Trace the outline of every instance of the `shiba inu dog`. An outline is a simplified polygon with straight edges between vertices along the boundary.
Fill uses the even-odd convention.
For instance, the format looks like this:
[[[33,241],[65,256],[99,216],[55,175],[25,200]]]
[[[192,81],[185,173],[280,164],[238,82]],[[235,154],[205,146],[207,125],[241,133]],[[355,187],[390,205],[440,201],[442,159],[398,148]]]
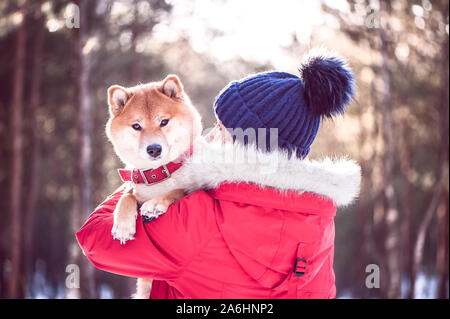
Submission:
[[[188,156],[194,141],[201,136],[202,127],[200,115],[184,91],[182,83],[176,75],[170,75],[160,82],[153,82],[128,88],[117,85],[111,86],[108,90],[108,101],[110,113],[110,118],[106,127],[107,136],[112,143],[117,154],[126,166],[126,170],[118,170],[125,184],[124,192],[118,203],[114,212],[114,225],[111,232],[114,238],[119,240],[123,244],[128,240],[132,240],[135,233],[138,208],[143,216],[155,218],[166,211],[170,204],[184,196],[187,188],[192,188],[179,169],[182,165],[183,157]],[[138,279],[136,298],[148,298],[152,280]]]

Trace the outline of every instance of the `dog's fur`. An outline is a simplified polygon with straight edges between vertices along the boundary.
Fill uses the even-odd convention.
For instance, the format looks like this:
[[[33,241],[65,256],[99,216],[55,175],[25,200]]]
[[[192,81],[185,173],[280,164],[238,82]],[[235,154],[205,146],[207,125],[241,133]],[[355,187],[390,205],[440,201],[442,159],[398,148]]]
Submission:
[[[200,115],[183,89],[182,83],[176,75],[170,75],[160,82],[154,82],[129,88],[125,88],[118,85],[111,86],[108,90],[108,101],[110,112],[110,117],[106,129],[107,135],[112,143],[117,154],[126,165],[128,169],[149,169],[158,167],[180,158],[190,147],[196,138],[200,137],[202,128]],[[123,244],[128,240],[132,240],[136,229],[136,219],[139,204],[141,214],[151,217],[157,217],[162,213],[166,211],[170,204],[179,199],[185,195],[186,180],[179,177],[179,172],[175,171],[170,178],[158,183],[149,185],[126,182],[125,190],[118,203],[114,212],[114,225],[111,234]],[[148,298],[152,280],[144,279],[138,279],[136,298]],[[148,152],[147,147],[156,144],[161,146],[161,154],[155,157],[151,156]],[[164,120],[168,120],[167,124],[163,126]]]

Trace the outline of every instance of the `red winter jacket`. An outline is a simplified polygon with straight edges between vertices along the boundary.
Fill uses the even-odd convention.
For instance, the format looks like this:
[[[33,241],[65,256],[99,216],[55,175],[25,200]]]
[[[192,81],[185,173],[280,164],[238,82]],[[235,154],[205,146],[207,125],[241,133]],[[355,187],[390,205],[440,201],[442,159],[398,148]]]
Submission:
[[[154,278],[151,298],[334,298],[336,294],[333,266],[334,246],[334,218],[337,204],[346,204],[356,196],[359,185],[359,167],[351,162],[332,163],[328,161],[321,163],[295,160],[293,164],[300,166],[296,171],[305,178],[291,183],[288,176],[280,182],[283,173],[278,170],[273,172],[274,180],[264,175],[264,183],[273,185],[263,188],[258,181],[249,182],[245,179],[257,180],[254,170],[239,166],[238,171],[229,171],[231,182],[223,182],[217,187],[208,191],[199,190],[172,204],[165,214],[146,224],[138,217],[135,238],[124,245],[111,237],[114,207],[121,194],[120,192],[113,195],[97,208],[77,234],[78,241],[88,259],[98,268],[110,272],[133,277]],[[217,168],[197,163],[199,168],[217,183]],[[296,186],[306,189],[308,185],[320,195],[309,192],[299,192]],[[285,188],[284,183],[290,183],[292,190],[279,191]],[[307,182],[311,175],[317,177],[311,183]],[[353,180],[354,187],[343,187]],[[338,190],[348,194],[337,195]],[[286,167],[282,160],[280,169]],[[296,174],[290,169],[289,174]]]

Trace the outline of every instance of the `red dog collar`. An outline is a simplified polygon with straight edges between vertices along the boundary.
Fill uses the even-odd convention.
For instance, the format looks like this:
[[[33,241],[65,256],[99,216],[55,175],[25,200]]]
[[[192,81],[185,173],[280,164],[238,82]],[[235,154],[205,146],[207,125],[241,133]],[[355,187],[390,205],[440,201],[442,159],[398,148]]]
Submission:
[[[164,181],[170,177],[172,173],[179,169],[183,165],[182,160],[179,159],[154,169],[132,169],[134,170],[119,169],[118,172],[123,182],[130,181],[137,184],[144,184],[149,185]],[[192,154],[193,147],[191,146],[188,152],[184,153],[180,158],[183,158]]]
[[[166,165],[163,165],[155,169],[148,169],[144,170],[138,169],[129,170],[123,169],[119,169],[118,172],[123,182],[130,181],[137,184],[141,184],[144,183],[148,185],[163,181],[170,177],[172,173],[182,166],[182,162],[174,163],[176,162],[171,162]]]

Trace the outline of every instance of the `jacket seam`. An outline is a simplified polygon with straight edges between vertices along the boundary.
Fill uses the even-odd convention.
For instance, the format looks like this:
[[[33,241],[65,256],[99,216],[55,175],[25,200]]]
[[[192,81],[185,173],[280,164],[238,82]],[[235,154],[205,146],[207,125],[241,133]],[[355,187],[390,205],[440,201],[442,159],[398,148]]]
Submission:
[[[286,225],[286,219],[284,215],[285,214],[282,214],[283,218],[283,223],[282,228],[280,232],[279,243],[276,251],[269,265],[267,266],[266,267],[265,271],[256,279],[259,280],[267,273],[267,272],[269,268],[271,268],[279,252],[281,246],[281,242],[283,235],[285,231]]]

